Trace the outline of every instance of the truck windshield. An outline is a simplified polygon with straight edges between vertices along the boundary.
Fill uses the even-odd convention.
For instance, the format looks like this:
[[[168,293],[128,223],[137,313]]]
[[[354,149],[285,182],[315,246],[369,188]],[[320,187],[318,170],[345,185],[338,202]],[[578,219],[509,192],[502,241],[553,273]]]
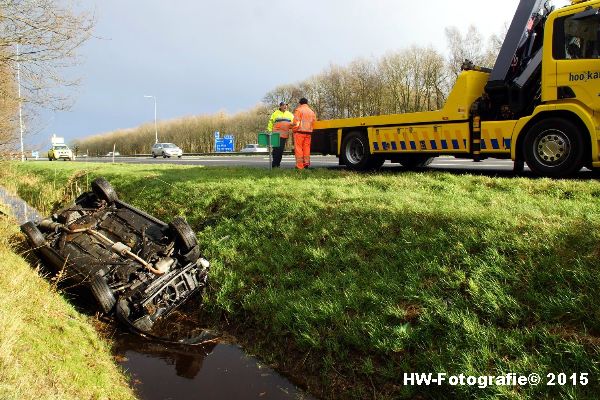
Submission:
[[[66,150],[69,148],[65,145],[58,145],[53,147],[55,148],[53,149],[60,150]]]

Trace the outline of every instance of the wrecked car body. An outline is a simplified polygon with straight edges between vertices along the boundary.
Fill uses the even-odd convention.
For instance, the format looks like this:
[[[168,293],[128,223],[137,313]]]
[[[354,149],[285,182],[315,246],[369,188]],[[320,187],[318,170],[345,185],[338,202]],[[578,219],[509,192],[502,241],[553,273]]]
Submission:
[[[149,333],[155,323],[193,296],[200,295],[207,282],[209,267],[208,261],[201,257],[195,234],[185,220],[179,217],[167,224],[120,200],[111,185],[102,177],[91,182],[92,191],[84,193],[77,198],[74,203],[52,216],[37,223],[28,222],[20,226],[29,243],[38,255],[60,278],[70,284],[83,285],[88,288],[104,313],[114,314],[133,329]]]

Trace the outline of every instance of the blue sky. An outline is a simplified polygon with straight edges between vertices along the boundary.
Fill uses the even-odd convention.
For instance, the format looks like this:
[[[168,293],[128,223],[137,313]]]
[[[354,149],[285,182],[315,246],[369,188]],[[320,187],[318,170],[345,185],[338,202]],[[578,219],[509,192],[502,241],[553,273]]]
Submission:
[[[165,120],[190,115],[213,113],[219,111],[235,112],[251,108],[259,102],[264,94],[278,85],[300,81],[322,70],[332,63],[343,65],[358,57],[375,57],[416,44],[422,46],[431,45],[444,52],[446,46],[444,27],[456,26],[464,30],[472,23],[486,36],[499,32],[504,24],[512,19],[519,0],[435,0],[425,1],[387,0],[310,0],[290,2],[227,0],[214,1],[94,0],[82,3],[81,7],[93,11],[96,19],[95,37],[81,48],[82,63],[68,72],[81,78],[81,84],[73,93],[75,104],[69,112],[48,112],[41,116],[39,132],[28,139],[32,146],[46,146],[53,132],[69,140],[154,121],[154,103],[143,95],[155,95],[158,100],[158,120]]]

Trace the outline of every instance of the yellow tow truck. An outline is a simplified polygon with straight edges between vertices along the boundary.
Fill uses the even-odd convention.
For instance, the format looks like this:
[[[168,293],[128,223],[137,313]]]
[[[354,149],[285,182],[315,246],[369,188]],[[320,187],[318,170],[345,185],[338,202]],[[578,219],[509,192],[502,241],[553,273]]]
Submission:
[[[584,167],[600,168],[600,0],[572,0],[571,5],[558,9],[551,8],[541,0],[521,0],[493,69],[482,68],[466,61],[458,78],[443,108],[437,111],[318,121],[315,125],[312,147],[313,153],[336,154],[344,165],[353,170],[377,169],[387,160],[412,168],[423,167],[437,156],[447,155],[479,161],[488,158],[513,159],[516,171],[522,169],[525,162],[535,174],[554,177],[570,175]]]

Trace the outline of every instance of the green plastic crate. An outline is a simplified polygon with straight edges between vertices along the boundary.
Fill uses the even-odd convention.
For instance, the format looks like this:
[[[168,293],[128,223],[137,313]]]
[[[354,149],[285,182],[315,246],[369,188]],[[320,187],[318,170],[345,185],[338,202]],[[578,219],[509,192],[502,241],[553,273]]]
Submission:
[[[280,143],[280,134],[277,132],[267,133],[269,132],[260,132],[258,135],[258,144],[261,146],[267,147],[269,144],[269,133],[271,136],[271,146],[274,147],[279,147]]]

